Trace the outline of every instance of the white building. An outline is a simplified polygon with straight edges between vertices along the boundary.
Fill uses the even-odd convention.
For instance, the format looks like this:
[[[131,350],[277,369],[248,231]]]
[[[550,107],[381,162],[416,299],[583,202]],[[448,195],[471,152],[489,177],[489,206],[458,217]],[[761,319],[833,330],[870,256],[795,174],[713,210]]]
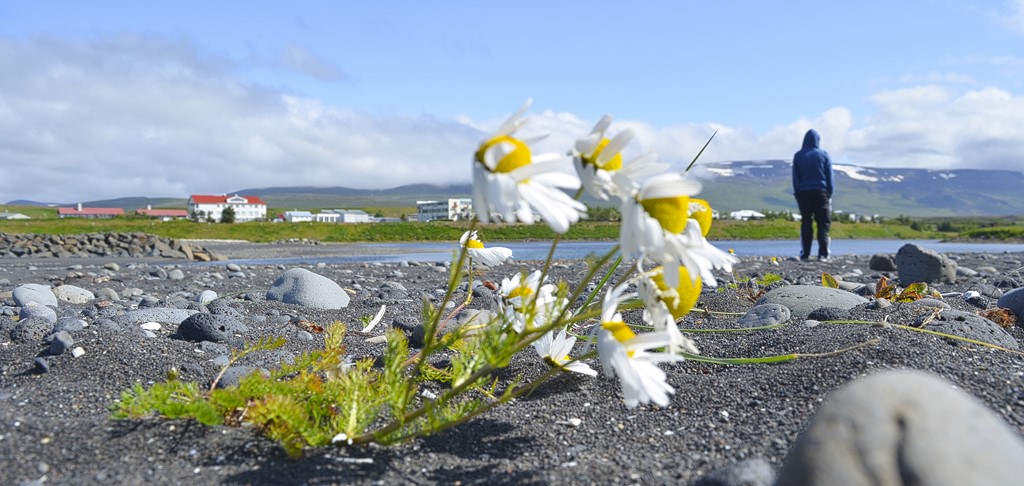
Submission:
[[[336,213],[327,211],[314,214],[314,220],[319,223],[338,223],[340,215]]]
[[[30,217],[21,213],[11,213],[5,210],[4,212],[0,212],[0,220],[20,220],[31,219]]]
[[[336,209],[329,211],[339,215],[339,219],[335,222],[342,223],[368,223],[372,221],[370,215],[364,211],[360,210],[354,210]]]
[[[730,218],[733,219],[745,221],[753,219],[764,219],[766,216],[762,213],[752,210],[740,210],[738,211],[732,211],[730,214]]]
[[[256,196],[240,196],[236,194],[232,196],[222,195],[191,195],[188,201],[188,213],[198,221],[212,220],[217,221],[221,220],[222,211],[228,207],[233,207],[236,222],[246,222],[266,219],[267,213],[266,203]]]
[[[472,199],[468,198],[450,198],[444,201],[417,201],[418,221],[425,222],[435,220],[449,220],[454,221],[471,219],[473,215],[472,204]]]
[[[311,222],[315,219],[312,213],[308,211],[286,211],[284,214],[285,221],[290,222]]]

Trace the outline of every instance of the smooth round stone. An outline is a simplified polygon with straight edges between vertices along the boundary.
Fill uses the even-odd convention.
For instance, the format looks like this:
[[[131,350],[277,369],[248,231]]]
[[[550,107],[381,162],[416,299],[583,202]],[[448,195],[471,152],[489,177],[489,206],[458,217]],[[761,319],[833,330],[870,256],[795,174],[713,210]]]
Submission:
[[[952,384],[936,376],[918,371],[889,371],[874,374],[842,387],[825,402],[787,456],[776,484],[812,486],[890,484],[952,485],[969,484],[1002,485],[1019,484],[1024,475],[1024,445],[1018,432],[1010,427],[996,414]]]
[[[791,316],[790,310],[783,305],[777,304],[762,304],[752,308],[744,315],[737,320],[737,326],[742,328],[770,326],[780,324],[789,320]]]
[[[868,302],[864,297],[842,290],[812,285],[789,285],[774,289],[766,293],[757,301],[755,305],[772,304],[779,304],[788,308],[793,318],[803,319],[816,309],[823,307],[836,307],[843,308],[848,310],[861,304]]]
[[[1018,318],[1018,322],[1024,321],[1024,294],[1024,287],[1011,290],[1003,294],[998,299],[997,303],[998,307],[1010,309]]]
[[[348,306],[350,298],[347,293],[336,283],[332,280],[302,268],[293,268],[283,273],[273,284],[266,294],[266,299],[280,301],[286,303],[321,309],[340,309]]]
[[[216,291],[210,290],[204,290],[197,296],[196,301],[202,304],[207,304],[215,300],[219,297]]]
[[[42,319],[50,322],[51,325],[57,323],[57,315],[55,310],[51,307],[34,302],[29,302],[21,308],[19,316],[22,320],[34,318]]]
[[[96,298],[91,291],[72,285],[62,285],[53,289],[53,292],[57,300],[73,304],[84,304]]]
[[[108,287],[105,287],[98,290],[95,294],[96,298],[106,300],[112,301],[116,301],[120,300],[120,297],[116,290]]]
[[[42,305],[55,307],[58,306],[58,300],[49,286],[37,284],[23,284],[14,289],[12,295],[17,306],[23,306],[30,302],[35,302]]]

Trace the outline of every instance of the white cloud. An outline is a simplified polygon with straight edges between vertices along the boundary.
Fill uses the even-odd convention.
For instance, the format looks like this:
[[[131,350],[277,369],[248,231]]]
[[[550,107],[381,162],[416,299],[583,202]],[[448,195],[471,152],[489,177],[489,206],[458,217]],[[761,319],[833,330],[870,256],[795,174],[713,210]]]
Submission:
[[[313,100],[295,98],[237,79],[232,61],[212,58],[187,42],[127,37],[75,44],[52,39],[13,40],[0,38],[0,158],[4,174],[0,202],[17,199],[63,202],[135,195],[186,197],[190,193],[221,193],[248,187],[291,185],[337,185],[366,188],[386,187],[415,182],[442,183],[467,179],[468,149],[478,142],[481,133],[464,124],[425,117],[385,117],[335,110]]]
[[[467,183],[470,178],[470,156],[482,137],[519,105],[509,106],[493,120],[477,120],[464,116],[451,120],[422,116],[378,115],[341,110],[312,99],[295,97],[241,79],[244,63],[207,52],[186,41],[139,36],[125,36],[75,43],[47,38],[23,40],[0,39],[0,202],[17,199],[63,202],[138,195],[186,198],[189,193],[223,193],[249,187],[305,185],[381,188],[413,183]],[[635,152],[653,150],[680,169],[686,166],[715,131],[719,131],[701,161],[788,159],[800,146],[805,130],[815,127],[822,135],[822,143],[837,162],[874,167],[975,168],[1024,168],[1024,97],[1004,90],[990,88],[962,91],[933,84],[874,94],[874,114],[857,116],[841,106],[761,132],[711,123],[657,127],[638,120],[616,119],[611,131],[633,128],[637,134]],[[570,112],[535,111],[523,134],[550,133],[537,149],[565,153],[577,137],[589,132],[595,120],[583,120]]]

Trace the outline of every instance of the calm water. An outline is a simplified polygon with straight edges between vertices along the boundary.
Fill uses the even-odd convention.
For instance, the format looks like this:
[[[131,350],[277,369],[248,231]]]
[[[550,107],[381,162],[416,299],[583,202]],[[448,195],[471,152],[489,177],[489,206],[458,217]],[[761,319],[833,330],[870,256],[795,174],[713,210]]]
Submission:
[[[367,248],[367,255],[347,256],[331,256],[296,258],[282,258],[259,260],[232,260],[236,263],[253,264],[350,263],[414,261],[434,262],[451,260],[455,243],[390,243],[386,244],[352,244],[357,248]],[[895,253],[903,244],[914,243],[941,253],[954,252],[1024,252],[1024,244],[947,243],[936,240],[833,240],[832,245],[832,255],[872,255],[878,253]],[[737,256],[777,256],[781,258],[799,255],[799,242],[795,240],[771,240],[745,241],[715,241],[715,245],[724,250],[732,248]],[[602,255],[612,248],[614,242],[572,241],[560,243],[555,253],[555,259],[580,259],[590,255]],[[513,250],[515,260],[545,260],[550,248],[550,242],[516,242],[512,243],[494,243],[494,246],[504,246]],[[811,251],[817,251],[816,243]],[[210,262],[220,264],[225,262]]]

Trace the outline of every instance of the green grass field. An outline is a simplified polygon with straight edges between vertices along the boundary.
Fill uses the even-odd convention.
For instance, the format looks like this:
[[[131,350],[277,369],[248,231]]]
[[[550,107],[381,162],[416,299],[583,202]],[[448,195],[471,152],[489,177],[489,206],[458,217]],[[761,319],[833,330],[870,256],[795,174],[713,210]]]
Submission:
[[[469,226],[466,222],[420,222],[352,224],[250,222],[230,224],[177,221],[162,222],[138,217],[123,217],[106,220],[97,220],[70,218],[58,220],[55,209],[27,206],[12,206],[4,209],[32,216],[32,220],[0,220],[0,233],[71,234],[113,232],[142,232],[170,238],[244,240],[254,242],[267,242],[293,238],[305,238],[331,242],[456,241]],[[832,226],[832,237],[838,239],[901,239],[966,238],[1000,240],[1024,238],[1024,225],[1016,225],[977,229],[960,233],[927,229],[936,225],[917,225],[921,230],[905,224],[849,223],[836,221]],[[774,239],[796,239],[799,234],[799,223],[781,220],[745,221],[721,220],[714,223],[708,238],[712,240]],[[498,224],[479,228],[485,241],[549,240],[555,235],[544,225]],[[614,222],[585,222],[573,226],[564,239],[610,240],[618,238],[619,224]]]

